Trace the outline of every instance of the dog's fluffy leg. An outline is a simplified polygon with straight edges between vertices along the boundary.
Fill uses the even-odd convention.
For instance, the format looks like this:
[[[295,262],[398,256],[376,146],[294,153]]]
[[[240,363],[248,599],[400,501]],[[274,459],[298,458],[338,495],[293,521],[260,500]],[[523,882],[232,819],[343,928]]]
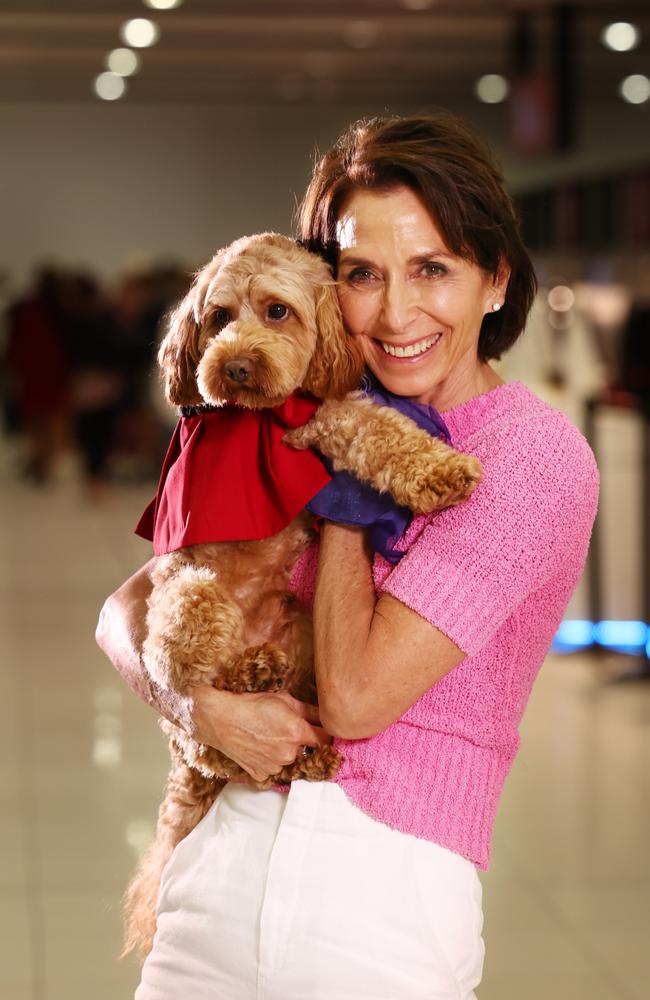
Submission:
[[[176,574],[163,577],[154,587],[149,600],[147,619],[147,635],[143,645],[143,657],[146,668],[155,681],[166,689],[184,690],[191,683],[213,682],[220,669],[231,664],[241,651],[241,635],[244,623],[241,609],[234,603],[228,590],[220,585],[216,573],[207,567],[186,564],[180,566]]]
[[[284,435],[285,442],[296,448],[314,447],[331,459],[336,470],[344,470],[369,483],[381,492],[389,492],[398,503],[417,513],[423,513],[460,503],[470,495],[481,479],[481,466],[476,458],[460,453],[418,427],[412,420],[390,407],[376,405],[363,395],[355,393],[339,401],[325,401],[307,424]]]
[[[277,645],[271,642],[245,649],[233,663],[232,668],[225,673],[224,678],[227,690],[237,693],[264,691],[277,691],[289,687],[295,669],[286,653]]]
[[[143,962],[151,949],[156,928],[156,911],[162,873],[174,849],[198,823],[207,812],[224,783],[214,778],[207,778],[185,764],[177,749],[172,747],[173,765],[168,778],[165,795],[160,807],[155,840],[143,858],[124,895],[124,918],[125,926],[124,945],[120,958],[137,949]]]

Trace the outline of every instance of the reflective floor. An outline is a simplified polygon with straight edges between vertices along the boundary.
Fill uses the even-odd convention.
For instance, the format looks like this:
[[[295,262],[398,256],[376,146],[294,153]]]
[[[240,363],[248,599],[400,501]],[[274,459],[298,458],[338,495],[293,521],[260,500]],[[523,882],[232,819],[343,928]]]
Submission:
[[[0,996],[5,1000],[107,1000],[131,997],[137,976],[135,963],[116,961],[120,945],[120,894],[140,850],[150,837],[167,766],[166,750],[153,713],[133,697],[95,646],[94,627],[102,598],[148,557],[148,547],[131,533],[149,491],[120,489],[100,505],[86,505],[72,477],[36,492],[5,477],[0,484],[0,702],[3,722],[0,731]],[[522,730],[523,747],[508,781],[497,820],[491,869],[484,877],[486,965],[480,1000],[641,1000],[650,994],[650,685],[607,683],[615,663],[576,656],[548,660],[536,685]]]

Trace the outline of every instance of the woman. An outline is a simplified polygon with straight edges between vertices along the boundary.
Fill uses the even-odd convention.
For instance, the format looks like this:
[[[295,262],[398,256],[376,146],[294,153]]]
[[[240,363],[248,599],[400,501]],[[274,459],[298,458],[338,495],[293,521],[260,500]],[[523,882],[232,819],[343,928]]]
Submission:
[[[150,575],[146,566],[106,603],[98,639],[134,689],[154,706],[239,762],[256,779],[272,774],[304,749],[334,737],[346,760],[335,782],[293,784],[287,794],[228,785],[204,820],[177,849],[163,877],[156,943],[143,971],[138,1000],[187,996],[231,1000],[362,1000],[469,1000],[480,980],[483,960],[481,889],[476,869],[488,867],[491,830],[498,797],[519,742],[517,730],[531,687],[583,567],[597,502],[597,470],[586,442],[573,426],[519,383],[505,385],[491,365],[520,335],[535,291],[534,277],[501,176],[483,145],[456,119],[442,115],[365,121],[353,124],[317,166],[301,211],[302,238],[329,257],[338,276],[341,307],[348,332],[360,340],[370,372],[389,390],[441,410],[455,446],[480,458],[485,477],[467,504],[413,520],[400,545],[406,554],[395,567],[367,552],[363,532],[328,523],[293,575],[298,595],[314,609],[319,711],[284,694],[232,695],[201,688],[181,704],[151,690],[137,658]]]

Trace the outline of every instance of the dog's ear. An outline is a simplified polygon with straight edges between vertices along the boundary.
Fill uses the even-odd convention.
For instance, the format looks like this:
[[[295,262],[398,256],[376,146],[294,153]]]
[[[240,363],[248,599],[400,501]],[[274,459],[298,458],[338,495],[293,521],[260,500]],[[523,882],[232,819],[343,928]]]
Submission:
[[[195,276],[191,287],[186,296],[169,316],[167,333],[160,346],[158,360],[163,375],[166,397],[170,404],[176,406],[197,406],[204,402],[199,392],[196,377],[196,372],[200,359],[200,335],[204,306],[213,283],[218,275],[226,254],[227,248],[219,251]]]
[[[334,284],[328,283],[319,289],[316,307],[317,339],[315,351],[303,383],[303,388],[322,399],[339,399],[357,387],[364,371],[364,362],[361,350],[356,340],[345,331]]]
[[[171,314],[168,323],[168,331],[161,344],[158,354],[158,360],[163,376],[166,399],[173,406],[188,406],[199,405],[202,401],[196,381],[196,370],[200,359],[199,350],[199,340],[200,328],[196,314],[196,298],[197,290],[195,285]]]

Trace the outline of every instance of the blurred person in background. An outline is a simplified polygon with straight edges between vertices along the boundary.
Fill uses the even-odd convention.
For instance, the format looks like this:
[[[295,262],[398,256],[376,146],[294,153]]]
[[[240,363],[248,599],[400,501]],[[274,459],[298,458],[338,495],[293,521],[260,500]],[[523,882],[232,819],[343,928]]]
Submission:
[[[127,377],[119,343],[115,331],[114,313],[102,295],[95,279],[87,274],[70,275],[64,283],[63,300],[65,320],[65,339],[70,371],[70,392],[74,440],[81,454],[83,481],[88,499],[95,500],[101,498],[109,484],[109,461],[115,445],[116,427],[125,395]]]
[[[633,305],[622,332],[620,356],[620,386],[636,400],[648,418],[650,418],[650,296],[638,300]]]
[[[390,393],[440,410],[455,446],[480,458],[484,478],[466,504],[414,519],[399,545],[404,554],[395,567],[369,553],[363,531],[327,522],[293,574],[298,599],[313,608],[319,708],[300,703],[285,693],[234,694],[204,686],[175,698],[152,684],[140,657],[153,562],[146,564],[104,604],[97,639],[136,693],[200,741],[218,748],[259,781],[332,736],[345,761],[335,780],[261,791],[231,781],[193,832],[178,845],[162,877],[154,948],[145,963],[136,1000],[252,1000],[262,992],[270,1000],[472,1000],[483,973],[482,898],[477,869],[488,867],[496,804],[519,744],[518,727],[532,687],[583,567],[597,502],[598,478],[593,456],[578,429],[519,382],[505,383],[491,365],[519,338],[535,293],[535,277],[500,170],[483,144],[459,119],[440,115],[366,120],[352,124],[317,165],[302,206],[300,238],[332,264],[347,332],[359,340],[371,375]]]
[[[189,285],[189,274],[179,266],[170,262],[124,273],[118,284],[114,297],[114,340],[124,380],[124,390],[117,432],[117,447],[123,457],[130,456],[130,476],[135,479],[156,477],[166,446],[166,433],[171,413],[167,406],[161,407],[162,393],[156,362],[156,355],[161,336],[161,325],[166,312],[183,297]]]
[[[22,474],[29,481],[41,486],[49,480],[55,459],[64,446],[69,408],[69,368],[65,344],[65,333],[62,300],[62,276],[55,270],[47,266],[37,273],[32,287],[25,296],[12,304],[7,313],[7,348],[6,362],[15,409],[15,419],[25,436],[27,451]]]

